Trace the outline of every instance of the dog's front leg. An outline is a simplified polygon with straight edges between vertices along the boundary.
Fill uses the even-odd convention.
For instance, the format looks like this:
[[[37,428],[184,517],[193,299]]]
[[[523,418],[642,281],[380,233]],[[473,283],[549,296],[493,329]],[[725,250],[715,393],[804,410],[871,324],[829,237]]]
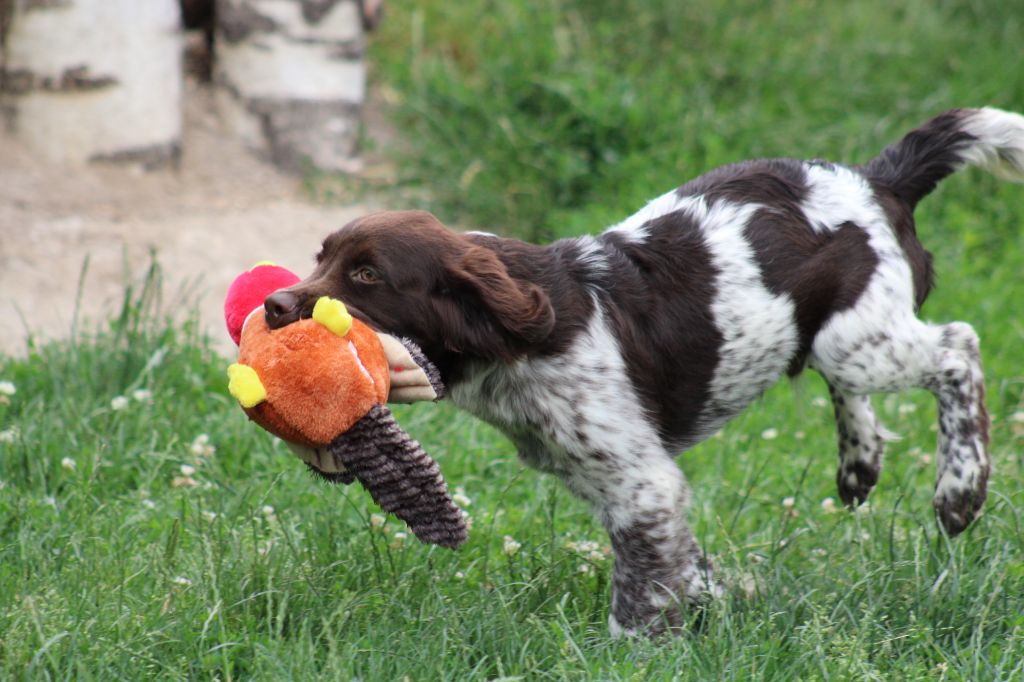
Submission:
[[[683,475],[672,459],[660,449],[644,457],[614,458],[599,452],[585,459],[582,466],[562,473],[570,489],[593,504],[610,537],[615,556],[609,628],[612,634],[657,634],[682,624],[687,605],[721,593],[721,588],[712,578],[710,565],[693,536],[685,517],[690,492]]]

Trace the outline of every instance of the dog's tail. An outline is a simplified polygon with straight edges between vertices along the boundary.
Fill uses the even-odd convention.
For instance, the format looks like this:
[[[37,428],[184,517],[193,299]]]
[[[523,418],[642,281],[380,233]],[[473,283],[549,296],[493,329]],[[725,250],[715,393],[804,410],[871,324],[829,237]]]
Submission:
[[[942,113],[909,133],[899,141],[885,148],[880,155],[865,166],[864,171],[868,178],[888,189],[908,203],[911,208],[931,192],[942,179],[968,165],[981,167],[999,178],[1015,182],[1024,182],[1024,116],[993,108],[955,109]]]

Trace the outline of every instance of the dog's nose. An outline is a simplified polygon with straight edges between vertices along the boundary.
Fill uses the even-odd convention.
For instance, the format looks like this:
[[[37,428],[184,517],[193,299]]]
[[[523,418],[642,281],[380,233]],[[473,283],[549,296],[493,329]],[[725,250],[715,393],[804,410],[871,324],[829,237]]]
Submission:
[[[265,299],[264,304],[266,322],[271,329],[278,329],[299,319],[300,315],[300,300],[298,296],[283,289],[272,294]]]

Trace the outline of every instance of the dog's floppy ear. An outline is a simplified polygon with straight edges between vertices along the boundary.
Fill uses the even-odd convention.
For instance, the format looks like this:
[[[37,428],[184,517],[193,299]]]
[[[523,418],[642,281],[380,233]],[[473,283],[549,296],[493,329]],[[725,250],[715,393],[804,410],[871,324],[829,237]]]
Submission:
[[[528,344],[540,343],[548,337],[554,328],[555,315],[550,299],[538,285],[510,276],[506,267],[491,249],[474,245],[465,250],[449,268],[451,274],[458,282],[474,291],[493,319],[505,332]]]

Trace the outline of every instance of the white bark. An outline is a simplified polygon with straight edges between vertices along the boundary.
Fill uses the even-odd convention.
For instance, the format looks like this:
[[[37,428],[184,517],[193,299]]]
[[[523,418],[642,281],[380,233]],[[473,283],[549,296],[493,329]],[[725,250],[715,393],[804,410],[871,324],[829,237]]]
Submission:
[[[356,150],[360,111],[365,94],[365,71],[361,18],[355,0],[223,0],[218,4],[217,25],[216,76],[219,108],[228,126],[247,141],[248,145],[284,168],[299,171],[307,164],[326,170],[351,170],[357,167]]]
[[[124,161],[153,166],[176,160],[180,145],[182,95],[180,9],[177,0],[13,0],[15,9],[6,38],[3,79],[7,130],[38,154],[59,162]]]

